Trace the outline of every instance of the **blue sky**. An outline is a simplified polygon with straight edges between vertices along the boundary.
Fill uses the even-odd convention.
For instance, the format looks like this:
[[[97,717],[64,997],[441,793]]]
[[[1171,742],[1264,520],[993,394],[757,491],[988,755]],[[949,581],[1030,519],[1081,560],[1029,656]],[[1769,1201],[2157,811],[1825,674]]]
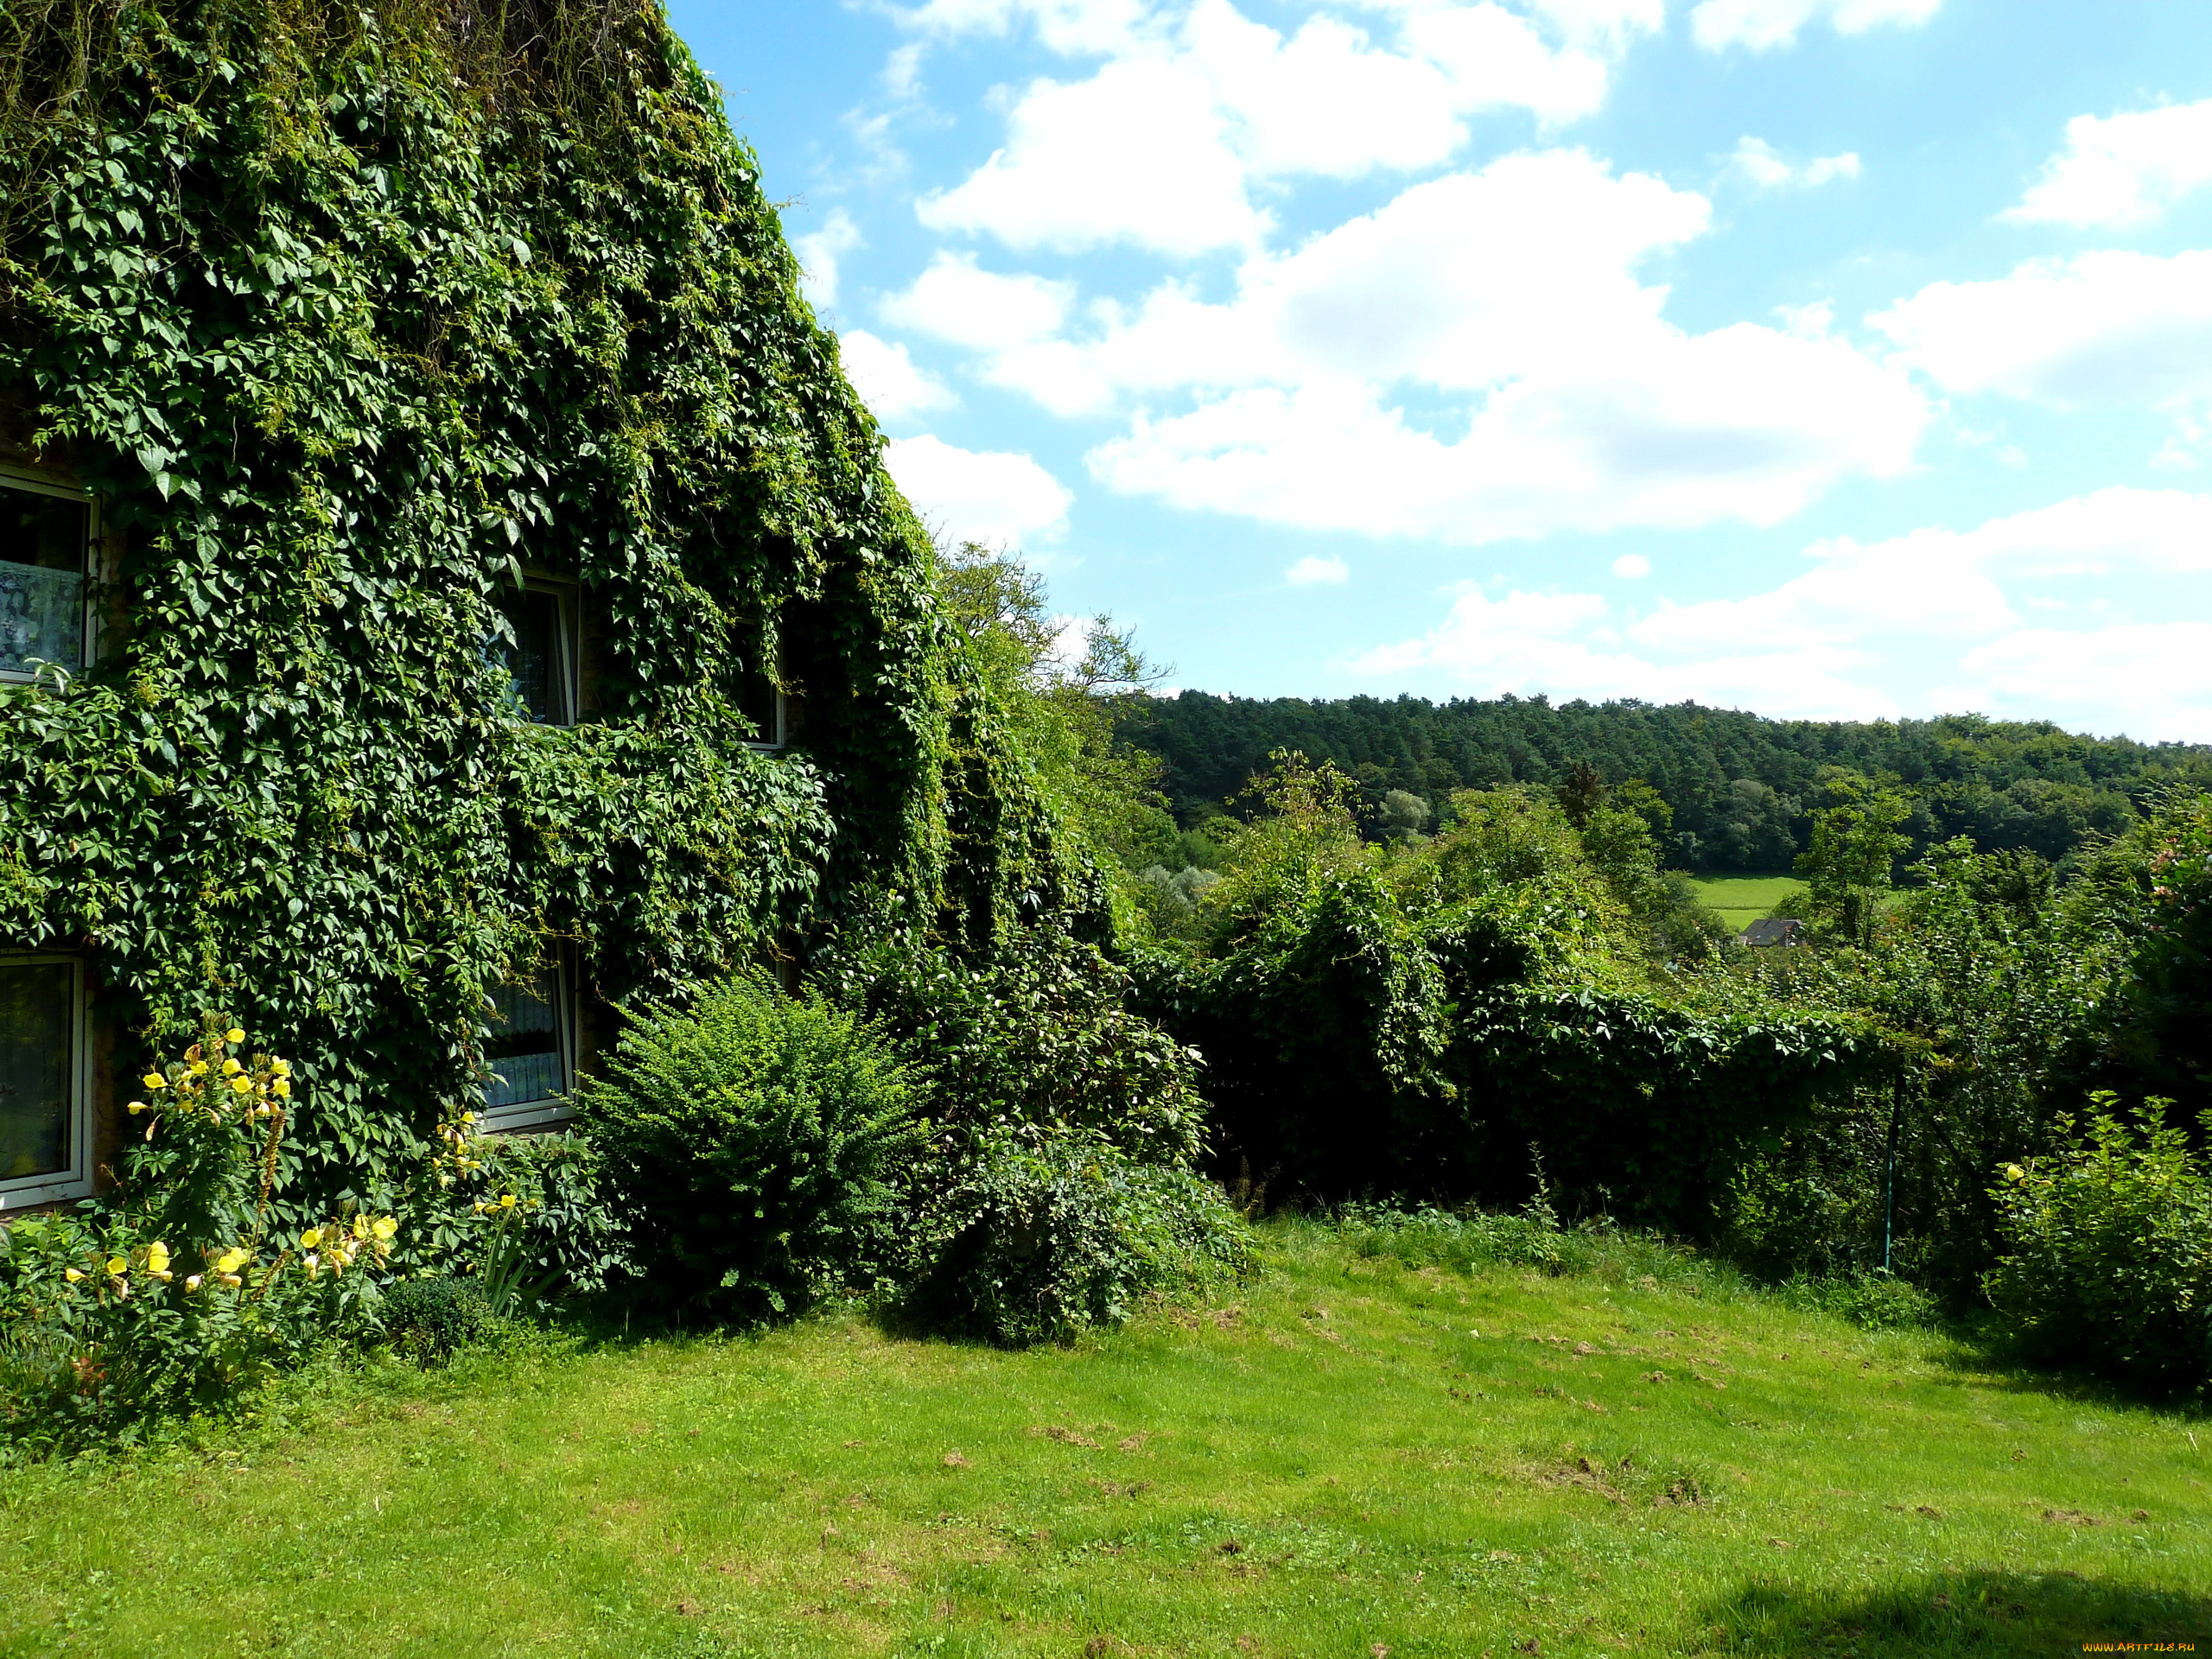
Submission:
[[[927,0],[911,5],[677,0],[671,14],[761,157],[822,315],[891,437],[891,470],[941,534],[1013,547],[1047,575],[1059,608],[1114,613],[1182,685],[1249,695],[1689,698],[1781,715],[1881,717],[1972,709],[2150,739],[2212,740],[2212,6],[2163,0]]]

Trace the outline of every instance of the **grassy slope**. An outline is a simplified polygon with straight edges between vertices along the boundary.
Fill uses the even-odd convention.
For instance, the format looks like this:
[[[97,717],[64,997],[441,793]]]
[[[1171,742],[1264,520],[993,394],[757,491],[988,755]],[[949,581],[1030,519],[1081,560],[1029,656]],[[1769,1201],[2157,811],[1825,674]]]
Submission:
[[[677,1341],[494,1363],[469,1376],[357,1387],[225,1455],[156,1458],[107,1471],[41,1469],[10,1476],[0,1518],[0,1654],[374,1655],[1193,1654],[1465,1656],[1720,1653],[2055,1655],[2095,1637],[2212,1637],[2212,1433],[2186,1420],[1977,1370],[1935,1339],[1874,1335],[1710,1287],[1640,1280],[1646,1261],[1563,1280],[1503,1270],[1472,1278],[1361,1259],[1310,1227],[1273,1235],[1269,1272],[1230,1309],[1164,1316],[1072,1349],[1016,1354],[894,1341],[855,1320],[819,1320],[754,1340]]]
[[[1787,894],[1805,887],[1805,883],[1792,875],[1777,874],[1737,877],[1693,878],[1705,904],[1717,911],[1733,931],[1739,931],[1752,921],[1764,916]]]

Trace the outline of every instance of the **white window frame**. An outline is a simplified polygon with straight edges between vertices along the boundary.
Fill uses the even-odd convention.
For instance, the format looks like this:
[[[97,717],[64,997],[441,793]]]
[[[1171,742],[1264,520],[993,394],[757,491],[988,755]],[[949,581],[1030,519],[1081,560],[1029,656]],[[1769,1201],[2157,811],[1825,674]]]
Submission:
[[[33,951],[0,951],[0,964],[33,966],[50,963],[67,964],[72,970],[72,1047],[70,1124],[65,1136],[71,1160],[64,1170],[0,1181],[0,1212],[83,1198],[92,1194],[93,1160],[89,1000],[84,960],[64,953]]]
[[[785,747],[786,739],[785,722],[785,696],[779,687],[773,690],[773,715],[772,738],[746,740],[745,747],[766,752],[780,750]]]
[[[569,728],[579,724],[582,688],[579,638],[579,590],[574,584],[526,576],[518,592],[551,596],[556,601],[557,647],[556,698],[560,717],[541,722],[550,728]]]
[[[98,498],[79,487],[15,465],[0,462],[0,488],[66,499],[85,505],[87,509],[86,544],[82,551],[84,587],[80,601],[80,654],[78,664],[67,671],[75,673],[94,663],[98,643],[92,589],[98,578],[97,551],[101,545],[102,532]],[[35,673],[19,670],[0,670],[0,683],[28,683],[35,679]]]
[[[573,1091],[576,1075],[578,1011],[575,981],[564,952],[556,957],[550,968],[555,982],[556,1048],[559,1055],[564,1091]],[[481,1126],[486,1133],[501,1134],[535,1129],[564,1122],[574,1117],[573,1109],[566,1101],[547,1097],[495,1108],[486,1105],[481,1114]],[[497,1072],[499,1063],[487,1058],[484,1063],[487,1071]]]

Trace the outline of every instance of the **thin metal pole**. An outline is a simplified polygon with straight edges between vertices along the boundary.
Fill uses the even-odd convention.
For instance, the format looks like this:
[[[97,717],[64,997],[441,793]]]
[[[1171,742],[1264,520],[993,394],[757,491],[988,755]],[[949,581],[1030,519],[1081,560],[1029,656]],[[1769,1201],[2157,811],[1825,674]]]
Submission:
[[[1903,1087],[1900,1082],[1892,1085],[1892,1109],[1888,1135],[1885,1179],[1885,1206],[1883,1271],[1886,1274],[1891,1273],[1894,1227],[1895,1179]]]

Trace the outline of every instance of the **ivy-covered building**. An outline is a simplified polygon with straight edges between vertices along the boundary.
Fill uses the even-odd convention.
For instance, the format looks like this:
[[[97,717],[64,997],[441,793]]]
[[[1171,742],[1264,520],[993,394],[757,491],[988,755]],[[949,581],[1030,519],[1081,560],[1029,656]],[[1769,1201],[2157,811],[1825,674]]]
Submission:
[[[294,1058],[304,1108],[294,1139],[311,1187],[359,1192],[454,1103],[518,1128],[547,1122],[624,1001],[890,929],[981,945],[1023,916],[1071,902],[1039,809],[936,606],[928,540],[881,468],[880,436],[808,309],[756,162],[655,5],[628,0],[393,0],[365,10],[319,0],[52,0],[0,13],[0,1210],[84,1194],[111,1157],[139,1060],[219,1011]]]

